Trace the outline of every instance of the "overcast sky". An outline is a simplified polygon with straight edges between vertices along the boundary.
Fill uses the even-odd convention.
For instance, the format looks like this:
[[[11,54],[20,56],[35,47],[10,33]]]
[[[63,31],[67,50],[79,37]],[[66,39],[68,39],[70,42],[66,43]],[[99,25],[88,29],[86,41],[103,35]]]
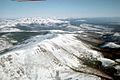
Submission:
[[[57,17],[61,18],[70,17],[83,17],[81,18],[86,17],[120,17],[120,0],[48,0],[44,1],[30,2],[20,2],[8,0],[0,0],[0,17],[6,17],[4,18],[9,17],[9,18],[12,17]]]

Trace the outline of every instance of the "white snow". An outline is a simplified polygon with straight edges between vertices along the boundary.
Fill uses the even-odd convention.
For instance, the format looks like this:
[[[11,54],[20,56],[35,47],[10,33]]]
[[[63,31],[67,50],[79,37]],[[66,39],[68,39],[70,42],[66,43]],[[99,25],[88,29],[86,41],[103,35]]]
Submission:
[[[103,75],[102,73],[100,74],[100,72],[90,68],[83,64],[82,60],[78,59],[83,57],[87,59],[90,58],[90,59],[95,58],[100,58],[102,57],[101,53],[98,52],[90,49],[88,46],[75,38],[75,34],[59,34],[58,36],[52,39],[48,39],[38,42],[35,44],[29,44],[28,47],[26,46],[9,52],[5,54],[0,56],[0,74],[1,72],[0,79],[3,80],[63,80],[67,79],[76,80],[74,79],[83,80],[101,80],[101,78],[94,75],[87,74],[73,71],[72,69],[79,70],[81,70],[85,72],[92,73],[94,74],[95,73],[98,75]],[[38,35],[37,38],[40,38]]]
[[[114,36],[115,36],[119,37],[120,35],[120,33],[116,33],[118,32],[114,33],[113,37]]]
[[[14,19],[10,20],[12,19],[7,19],[1,20],[0,25],[0,31],[3,32],[17,32],[15,31],[19,32],[17,31],[23,31],[15,27],[17,24],[23,25],[27,25],[32,23],[43,24],[47,26],[51,26],[57,24],[55,23],[60,23],[58,24],[63,23],[68,23],[68,21],[64,21],[56,19],[46,18],[48,19],[40,18],[21,18],[17,19]]]
[[[65,26],[65,29],[69,30],[68,31],[56,30],[50,30],[51,33],[46,35],[40,35],[34,36],[29,39],[26,40],[21,44],[14,46],[12,50],[2,55],[0,55],[0,80],[101,80],[101,78],[95,75],[103,76],[108,78],[109,77],[95,69],[85,65],[82,59],[87,60],[98,60],[102,62],[102,65],[107,66],[114,64],[114,61],[107,59],[103,58],[102,54],[101,53],[91,49],[89,45],[84,43],[76,38],[77,34],[73,34],[76,33],[84,33],[84,30],[100,30],[104,29],[96,25],[86,24],[81,24],[78,28],[77,26],[73,26],[69,24],[70,25]],[[68,25],[68,21],[63,21],[58,19],[54,19],[46,18],[48,19],[38,18],[19,18],[21,19],[16,19],[12,20],[6,19],[1,22],[0,23],[0,31],[3,32],[21,32],[23,31],[15,27],[17,25],[15,24],[25,25],[25,26],[32,23],[43,24],[47,26],[53,26],[57,23],[59,24],[63,23],[67,23]],[[4,40],[0,38],[0,50],[3,50],[12,46],[9,42]],[[105,46],[106,46],[114,48],[120,48],[120,45],[111,42],[104,45]],[[12,40],[11,41],[12,43],[16,43],[18,41]],[[83,22],[86,20],[77,20]],[[84,37],[88,37],[85,33]],[[59,33],[64,33],[62,34],[57,34]],[[119,34],[115,34],[115,36],[118,35]],[[81,72],[76,72],[76,71],[80,71]],[[73,32],[68,32],[71,31]],[[83,72],[85,73],[80,73]]]
[[[99,58],[97,59],[102,62],[102,64],[104,67],[108,67],[113,65],[116,64],[115,61],[111,60],[112,59],[103,58]]]
[[[119,59],[114,60],[120,63],[120,59]]]
[[[0,51],[5,50],[3,49],[7,49],[13,46],[9,41],[4,38],[0,38]]]
[[[98,30],[96,31],[100,30],[102,29],[100,29],[97,27],[94,26],[96,25],[89,24],[80,24],[81,31],[82,30]]]
[[[116,48],[120,48],[120,45],[116,44],[112,42],[110,42],[106,43],[106,44],[101,47],[103,47]]]

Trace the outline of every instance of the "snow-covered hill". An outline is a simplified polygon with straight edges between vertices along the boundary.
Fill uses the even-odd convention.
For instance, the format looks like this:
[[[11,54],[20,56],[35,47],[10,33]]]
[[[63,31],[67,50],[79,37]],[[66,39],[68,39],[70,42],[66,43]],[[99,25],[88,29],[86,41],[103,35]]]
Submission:
[[[58,34],[58,36],[54,38],[50,39],[48,39],[38,42],[32,42],[30,43],[37,43],[35,44],[31,44],[29,43],[25,44],[28,45],[20,48],[19,47],[5,54],[0,56],[0,74],[1,72],[0,79],[3,80],[64,80],[68,79],[74,80],[78,79],[79,80],[101,80],[100,76],[111,79],[112,78],[106,75],[106,74],[101,72],[98,70],[88,66],[84,64],[85,59],[86,60],[93,61],[101,58],[102,60],[102,54],[96,51],[91,49],[87,44],[83,43],[75,38],[74,36],[76,35],[72,34],[63,34],[65,35]],[[40,38],[39,36],[38,38]],[[20,45],[22,46],[22,44]],[[76,72],[77,71],[79,72]]]
[[[120,48],[120,45],[116,44],[112,42],[108,42],[110,43],[107,43],[101,47],[105,48]]]
[[[108,43],[103,45],[105,47],[109,47],[116,48],[120,47],[119,44],[120,39],[119,32],[111,32],[113,28],[109,28],[102,25],[92,24],[86,22],[88,21],[81,19],[77,19],[77,23],[76,21],[71,22],[71,20],[53,19],[47,18],[49,19],[35,18],[21,18],[17,19],[0,19],[0,73],[0,80],[104,80],[113,80],[112,76],[119,78],[119,73],[120,75],[119,69],[120,65],[119,64],[119,59],[116,61],[110,59],[104,58],[104,54],[102,54],[102,50],[104,53],[104,48],[98,47],[102,43]],[[118,51],[117,55],[119,55],[119,50],[117,49]],[[109,49],[106,49],[110,53]],[[112,52],[112,54],[110,56],[114,54]]]
[[[68,24],[68,21],[64,21],[56,19],[52,19],[48,18],[49,19],[37,18],[20,18],[18,19],[1,19],[0,22],[0,31],[3,32],[19,32],[23,31],[21,32],[26,31],[35,31],[49,29],[53,29],[57,27],[55,26],[60,27],[62,26],[59,26],[60,24],[63,25],[63,26]]]
[[[80,31],[78,30],[85,31],[109,31],[113,30],[111,28],[107,28],[100,25],[97,25],[84,23],[84,21],[82,21],[82,22],[79,26],[73,25],[77,23],[75,21],[74,24],[72,23],[68,20],[53,19],[47,18],[48,19],[38,18],[20,18],[18,19],[1,19],[0,22],[0,32],[28,32],[33,31],[31,32],[35,31],[34,32],[42,30],[57,30],[72,31]]]

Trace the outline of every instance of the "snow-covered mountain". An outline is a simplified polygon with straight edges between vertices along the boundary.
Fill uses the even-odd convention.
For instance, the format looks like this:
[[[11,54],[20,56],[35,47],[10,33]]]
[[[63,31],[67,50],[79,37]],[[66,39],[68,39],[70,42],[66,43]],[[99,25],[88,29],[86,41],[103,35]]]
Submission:
[[[24,44],[21,44],[22,48],[18,47],[15,49],[1,56],[0,57],[0,70],[1,76],[0,74],[0,79],[5,80],[60,80],[71,79],[90,80],[88,79],[97,80],[101,80],[100,76],[111,79],[111,77],[110,77],[104,73],[103,73],[96,69],[90,67],[84,64],[85,59],[86,60],[93,61],[101,58],[101,59],[103,58],[102,54],[98,52],[91,49],[90,48],[87,44],[85,44],[78,40],[74,37],[76,35],[72,34],[63,34],[65,35],[58,34],[57,37],[51,39],[47,39],[42,41],[38,40],[39,41],[30,42],[32,40],[29,40],[29,43],[25,44],[27,45],[25,47]],[[41,40],[41,37],[38,37],[38,39],[40,38]],[[76,72],[77,71],[79,72]],[[81,73],[82,72],[84,73]],[[87,73],[89,74],[86,74]],[[85,76],[87,77],[84,77]]]
[[[51,29],[52,29],[56,28],[56,25],[58,29],[58,25],[60,27],[59,25],[61,24],[62,25],[66,25],[69,23],[66,21],[62,21],[57,19],[53,19],[47,18],[49,19],[35,18],[21,18],[17,19],[1,19],[0,22],[0,31],[3,32],[14,32],[29,31],[35,31],[48,29],[46,30]]]
[[[53,19],[47,18],[48,19],[38,18],[20,18],[16,19],[1,19],[0,22],[0,32],[32,32],[30,31],[38,32],[42,30],[57,30],[72,31],[80,31],[78,30],[84,31],[82,30],[87,31],[107,31],[105,30],[110,31],[113,29],[111,28],[107,28],[100,25],[89,24],[85,22],[84,23],[83,19],[82,22],[79,26],[73,25],[79,22],[77,22],[77,21],[81,21],[82,20],[77,20],[75,23],[74,21],[74,24],[72,23],[68,20]]]
[[[104,52],[104,48],[100,49],[99,45],[106,47],[118,48],[119,46],[119,32],[112,32],[112,28],[97,24],[93,24],[87,23],[87,20],[79,19],[77,19],[75,23],[75,21],[59,19],[53,19],[47,18],[49,19],[35,18],[22,18],[18,19],[1,19],[0,22],[0,76],[0,80],[104,80],[115,80],[113,79],[119,80],[120,71],[119,73],[120,68],[119,59],[114,60],[106,58],[105,57],[106,52]],[[118,53],[114,52],[118,55],[119,55],[119,51],[118,49]],[[103,44],[103,43],[107,43],[108,44]],[[110,52],[109,50],[109,54],[111,54]]]

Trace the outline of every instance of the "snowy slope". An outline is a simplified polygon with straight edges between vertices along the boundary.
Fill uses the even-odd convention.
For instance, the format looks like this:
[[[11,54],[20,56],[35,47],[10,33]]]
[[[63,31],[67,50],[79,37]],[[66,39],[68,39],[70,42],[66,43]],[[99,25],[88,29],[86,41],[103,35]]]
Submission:
[[[106,48],[120,48],[120,45],[116,44],[112,42],[109,42],[105,44],[101,47]]]
[[[91,49],[90,48],[87,44],[83,43],[75,38],[75,34],[58,34],[58,36],[51,39],[47,39],[36,43],[37,44],[25,44],[28,46],[22,46],[22,43],[21,46],[23,47],[15,49],[5,54],[0,56],[0,71],[1,75],[0,76],[0,80],[67,80],[77,80],[75,79],[82,80],[101,80],[101,78],[97,76],[102,76],[107,78],[111,78],[110,77],[103,73],[95,69],[85,65],[84,62],[84,60],[95,60],[98,58],[102,58],[102,57],[101,53],[98,52]],[[30,42],[33,43],[35,42]],[[79,72],[76,72],[77,71]]]
[[[4,50],[5,49],[9,48],[13,46],[6,38],[0,38],[0,51]]]
[[[107,59],[103,57],[102,53],[92,49],[90,45],[88,43],[81,40],[82,38],[86,39],[89,41],[93,42],[97,42],[96,36],[103,36],[103,39],[110,39],[103,35],[109,31],[106,27],[101,27],[101,25],[98,25],[83,23],[77,26],[70,23],[69,21],[56,19],[52,19],[48,18],[49,19],[35,18],[22,18],[18,19],[5,19],[0,21],[0,51],[11,48],[7,51],[0,55],[0,80],[102,80],[102,78],[106,78],[111,80],[112,78],[104,73],[104,72],[100,71],[94,67],[99,67],[101,66],[108,67],[112,65],[116,64],[114,60]],[[104,47],[110,47],[115,48],[120,46],[114,43],[112,43],[108,41],[108,44],[105,44]],[[115,39],[119,40],[119,33],[114,33],[116,34],[112,35],[111,39],[115,37]],[[93,33],[87,33],[89,34],[85,33],[90,31],[95,32]],[[6,31],[6,35],[5,35],[1,33]],[[81,20],[79,21],[83,22],[87,21]],[[94,33],[98,33],[99,34],[94,35]],[[98,61],[98,66],[97,63],[93,63]],[[9,35],[7,32],[11,32]],[[96,37],[94,41],[93,37]],[[79,36],[81,39],[77,38]],[[40,33],[38,32],[43,31]],[[46,31],[45,33],[43,32]],[[12,45],[15,44],[17,45]]]

